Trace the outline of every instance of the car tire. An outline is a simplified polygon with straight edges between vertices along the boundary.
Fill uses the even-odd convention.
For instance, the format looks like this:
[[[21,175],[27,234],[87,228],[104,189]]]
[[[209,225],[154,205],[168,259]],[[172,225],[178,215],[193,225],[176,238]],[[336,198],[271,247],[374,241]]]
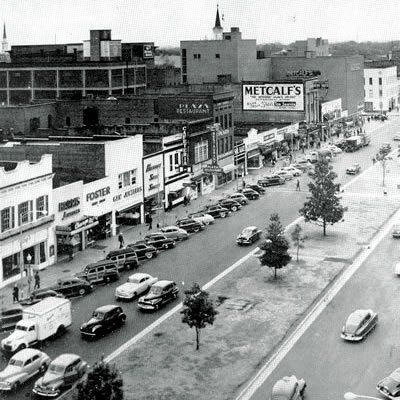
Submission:
[[[163,250],[164,248],[165,250],[170,248],[171,247],[167,244],[163,244],[162,246]]]
[[[41,365],[39,369],[39,373],[41,374],[45,373],[48,367],[49,366],[45,363]]]
[[[198,233],[200,230],[200,228],[196,227],[197,228],[193,228],[193,232],[196,233]]]
[[[235,206],[232,206],[231,210],[234,212],[235,212],[239,209]]]
[[[107,276],[103,278],[103,281],[107,284],[111,282],[111,280],[109,276]]]
[[[17,390],[18,392],[20,386],[20,382],[18,381],[17,381],[12,385],[12,389],[11,391],[15,393],[17,393]]]
[[[26,346],[24,343],[22,344],[18,347],[16,352],[18,352],[26,348]]]
[[[81,296],[85,295],[87,293],[86,289],[82,288],[81,287],[78,291],[78,294]]]
[[[57,337],[61,337],[66,331],[66,327],[65,329],[64,325],[60,325],[57,329],[56,334]]]
[[[221,219],[222,218],[224,218],[228,215],[224,212],[220,214]]]
[[[151,252],[146,252],[145,255],[146,258],[149,259],[153,258],[153,253]]]

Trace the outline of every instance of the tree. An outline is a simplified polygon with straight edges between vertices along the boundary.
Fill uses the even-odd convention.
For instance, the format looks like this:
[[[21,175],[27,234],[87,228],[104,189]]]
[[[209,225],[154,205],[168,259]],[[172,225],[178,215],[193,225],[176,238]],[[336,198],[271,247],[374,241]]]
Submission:
[[[300,225],[298,224],[296,224],[294,229],[291,234],[292,241],[293,241],[295,245],[297,250],[296,253],[296,262],[300,261],[299,260],[299,250],[300,248],[304,248],[304,245],[303,245],[305,238],[303,234],[302,236],[302,229]]]
[[[307,185],[311,194],[307,199],[303,206],[299,211],[304,218],[305,222],[312,222],[323,227],[323,235],[326,236],[326,227],[328,223],[332,225],[343,219],[344,209],[340,202],[340,198],[337,193],[340,191],[340,184],[334,183],[334,180],[338,175],[333,171],[331,166],[329,166],[328,161],[324,159],[316,163],[314,172],[310,174],[312,181]]]
[[[123,389],[123,381],[119,371],[116,368],[114,364],[111,365],[105,362],[102,356],[100,361],[95,363],[91,371],[89,372],[86,380],[78,384],[78,400],[123,400],[124,396]]]
[[[264,253],[259,257],[261,265],[267,266],[274,269],[274,279],[277,279],[277,270],[287,265],[291,260],[291,256],[288,254],[289,244],[284,235],[284,230],[281,224],[279,216],[276,212],[270,215],[270,223],[266,230],[266,241],[259,247]]]
[[[182,306],[187,307],[181,311],[182,316],[182,322],[187,324],[191,328],[195,327],[196,337],[196,350],[199,350],[200,340],[200,330],[206,327],[207,324],[212,325],[218,312],[214,307],[213,303],[209,298],[208,292],[202,290],[197,283],[193,283],[192,288],[189,290],[185,291],[185,299]]]

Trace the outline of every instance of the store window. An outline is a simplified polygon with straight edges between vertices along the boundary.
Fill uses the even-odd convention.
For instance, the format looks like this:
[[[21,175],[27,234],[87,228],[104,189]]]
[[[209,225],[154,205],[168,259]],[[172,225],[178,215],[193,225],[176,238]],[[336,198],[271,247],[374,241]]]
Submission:
[[[33,201],[31,200],[19,204],[18,207],[18,217],[19,225],[21,225],[32,221],[32,217]]]
[[[131,177],[130,175],[131,183],[132,185],[136,184],[137,180],[137,170],[135,169],[130,171]]]
[[[45,241],[40,243],[39,251],[39,255],[40,263],[44,263],[46,260]]]
[[[17,253],[4,258],[3,258],[2,262],[3,268],[3,280],[5,280],[20,273],[19,258],[19,253]]]
[[[37,215],[37,219],[41,218],[46,216],[48,212],[48,195],[44,195],[39,197],[36,199],[36,210],[38,211]]]
[[[123,174],[119,174],[118,177],[118,187],[120,190],[123,186]]]
[[[232,127],[233,126],[232,119],[232,113],[230,113],[229,116],[229,127]]]
[[[169,171],[172,172],[174,168],[173,163],[173,155],[170,155],[169,158]]]
[[[15,227],[14,212],[14,207],[9,207],[2,210],[1,211],[1,232],[11,229]]]
[[[130,171],[128,171],[123,173],[123,186],[125,187],[130,185]]]
[[[208,142],[203,140],[203,141],[196,143],[194,147],[195,159],[195,163],[199,163],[200,162],[205,161],[209,158],[208,153]]]

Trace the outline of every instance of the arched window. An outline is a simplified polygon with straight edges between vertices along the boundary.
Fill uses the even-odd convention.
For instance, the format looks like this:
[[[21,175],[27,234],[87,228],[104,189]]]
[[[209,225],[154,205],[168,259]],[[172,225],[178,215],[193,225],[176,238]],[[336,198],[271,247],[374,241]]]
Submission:
[[[66,126],[71,126],[71,120],[69,116],[67,116],[66,119]]]

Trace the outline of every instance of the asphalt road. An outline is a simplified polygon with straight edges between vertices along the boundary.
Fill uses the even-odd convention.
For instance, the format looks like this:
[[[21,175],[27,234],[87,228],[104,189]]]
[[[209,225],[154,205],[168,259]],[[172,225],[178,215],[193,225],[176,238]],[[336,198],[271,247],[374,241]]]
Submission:
[[[229,218],[216,220],[215,224],[208,227],[203,232],[191,235],[190,239],[178,244],[176,248],[162,253],[157,258],[144,263],[138,270],[147,272],[161,279],[171,279],[176,281],[181,289],[181,300],[183,296],[183,290],[195,282],[203,285],[245,255],[252,247],[238,247],[235,243],[235,238],[244,226],[254,225],[264,228],[268,225],[269,217],[272,212],[278,213],[284,226],[299,216],[298,212],[307,196],[306,187],[307,176],[300,177],[302,192],[295,192],[295,181],[288,182],[283,186],[268,188],[267,193],[258,200],[251,202],[240,211],[232,214]],[[46,343],[42,348],[52,359],[63,352],[75,352],[92,365],[103,354],[107,355],[143,329],[176,304],[170,304],[159,312],[151,314],[143,314],[137,310],[136,302],[120,303],[127,315],[127,321],[125,326],[106,337],[94,342],[86,342],[81,339],[79,333],[79,325],[89,318],[92,311],[100,305],[115,303],[114,292],[116,287],[125,281],[129,273],[124,273],[119,282],[99,287],[91,295],[81,298],[73,299],[73,323],[66,335],[61,338]],[[370,165],[372,157],[381,143],[387,141],[395,123],[393,120],[381,125],[380,130],[373,134],[371,145],[355,153],[337,155],[332,164],[339,177],[338,181],[344,184],[353,178],[345,175],[345,169],[354,161],[359,162],[363,169]],[[32,380],[16,395],[8,396],[9,399],[20,399],[29,397],[34,380]],[[332,386],[335,386],[335,375],[329,367],[319,371],[318,376],[327,374],[332,377]],[[343,317],[342,312],[335,319],[339,333]],[[6,366],[6,359],[0,359],[0,370]],[[322,361],[322,357],[309,356],[308,359]],[[307,344],[304,348],[316,350],[314,345]],[[326,346],[321,354],[325,354],[332,347]],[[295,357],[305,367],[304,358]],[[326,397],[311,397],[312,390],[310,387],[310,398],[321,399]],[[358,386],[349,385],[355,392]],[[328,360],[337,359],[334,355]],[[251,181],[251,176],[245,180]],[[6,335],[2,334],[0,340]]]

